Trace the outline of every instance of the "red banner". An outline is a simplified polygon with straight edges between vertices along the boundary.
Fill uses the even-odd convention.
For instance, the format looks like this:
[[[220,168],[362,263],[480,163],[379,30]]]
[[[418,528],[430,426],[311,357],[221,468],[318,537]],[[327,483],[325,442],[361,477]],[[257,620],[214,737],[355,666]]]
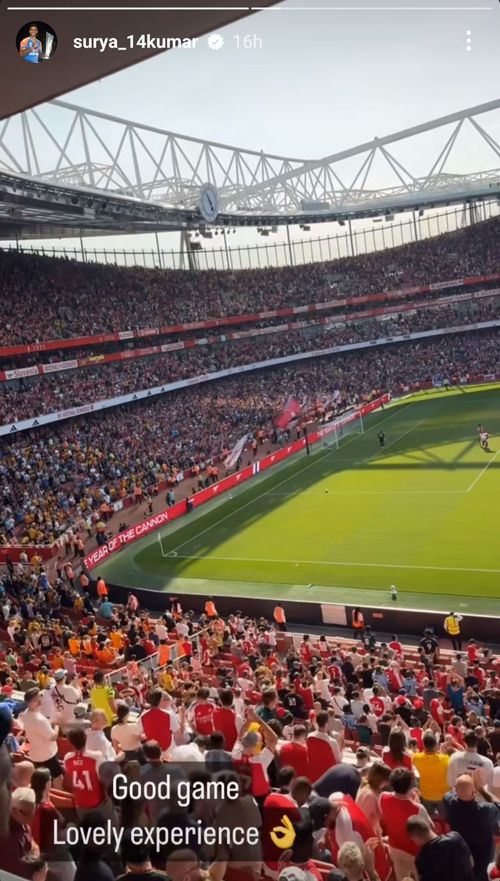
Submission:
[[[176,334],[201,329],[220,328],[237,324],[252,323],[271,318],[288,317],[303,313],[320,312],[340,307],[361,305],[365,303],[407,298],[416,294],[424,294],[439,290],[455,287],[471,286],[500,280],[500,273],[447,281],[367,295],[333,300],[321,303],[279,309],[186,323],[131,331],[122,331],[91,336],[74,337],[69,339],[53,340],[37,343],[0,347],[0,357],[61,350],[69,348],[78,348],[153,336]]]
[[[117,551],[154,531],[186,514],[186,499],[133,526],[114,536],[105,544],[95,550],[85,557],[84,564],[87,569],[91,570]],[[200,491],[191,497],[193,507],[198,507],[218,495],[226,492],[230,489],[239,485],[251,477],[254,469],[250,466],[235,474],[225,478],[218,483]]]
[[[305,447],[305,438],[300,438],[290,444],[285,448],[283,448],[263,458],[259,464],[259,470],[263,471],[277,464]],[[308,442],[313,443],[316,442],[310,438]]]
[[[123,360],[142,358],[171,351],[185,350],[196,347],[224,343],[228,341],[258,337],[265,335],[297,331],[307,327],[322,326],[330,327],[341,326],[348,322],[397,314],[425,308],[432,309],[459,302],[490,297],[500,294],[499,290],[491,291],[486,290],[473,293],[458,294],[443,297],[430,301],[413,301],[393,306],[384,306],[348,313],[337,314],[310,321],[299,321],[242,331],[235,331],[222,335],[174,342],[108,354],[100,354],[83,358],[43,364],[14,370],[0,371],[0,382],[20,378],[94,366],[98,364],[111,363]]]
[[[158,529],[167,523],[173,521],[186,511],[185,502],[180,502],[175,505],[122,532],[115,535],[105,544],[99,547],[84,558],[84,564],[90,570],[92,569],[112,554],[119,550],[123,547],[141,538]]]

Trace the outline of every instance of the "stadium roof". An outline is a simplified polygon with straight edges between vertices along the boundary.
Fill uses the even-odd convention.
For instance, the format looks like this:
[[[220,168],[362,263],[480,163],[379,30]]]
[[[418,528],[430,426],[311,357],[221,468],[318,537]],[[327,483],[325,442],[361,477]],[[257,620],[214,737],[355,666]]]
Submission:
[[[58,100],[8,119],[0,129],[0,238],[41,238],[114,233],[139,233],[195,229],[205,225],[199,210],[200,191],[207,180],[217,187],[220,204],[217,226],[260,226],[348,220],[495,199],[500,197],[500,145],[492,135],[488,121],[500,114],[500,98],[388,135],[320,159],[292,158],[210,142],[133,122]],[[475,169],[463,169],[464,157],[456,152],[459,135],[467,125],[479,142],[474,157]],[[419,137],[432,138],[433,156],[430,167],[422,167]],[[378,164],[376,176],[371,171]]]
[[[26,7],[12,8],[13,4],[0,4],[0,27],[4,49],[0,56],[0,81],[2,85],[0,101],[0,120],[40,104],[167,50],[129,48],[126,53],[111,51],[93,53],[91,64],[85,52],[77,53],[73,48],[73,39],[80,35],[96,36],[105,34],[116,37],[121,44],[126,44],[126,35],[137,32],[137,22],[146,20],[145,7],[135,0],[120,0],[119,12],[110,7],[92,12],[99,5],[93,0],[80,0],[73,5],[64,0],[53,0],[49,12],[43,12],[43,19],[57,34],[57,53],[50,62],[39,66],[36,78],[29,64],[19,64],[14,52],[9,51],[8,47],[14,47],[18,30],[26,24],[28,14]],[[174,37],[193,38],[213,31],[252,13],[250,4],[240,5],[232,0],[218,0],[212,9],[204,9],[203,4],[193,4],[192,0],[176,0],[174,9],[165,12],[166,0],[147,0],[147,28],[150,33]],[[274,6],[278,0],[259,0],[259,7]],[[34,19],[41,18],[34,8],[28,11]]]

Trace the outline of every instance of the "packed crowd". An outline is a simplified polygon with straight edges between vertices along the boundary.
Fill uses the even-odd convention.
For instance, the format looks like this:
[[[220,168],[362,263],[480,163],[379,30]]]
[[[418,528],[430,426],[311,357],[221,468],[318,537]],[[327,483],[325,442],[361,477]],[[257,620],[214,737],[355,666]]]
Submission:
[[[328,263],[316,263],[303,266],[233,272],[221,271],[191,272],[132,269],[8,252],[2,253],[0,264],[0,298],[3,320],[0,330],[0,345],[26,344],[38,341],[183,322],[329,300],[337,296],[376,293],[405,286],[497,272],[500,254],[498,231],[500,220],[494,219],[458,231],[397,248]]]
[[[307,331],[279,333],[210,345],[197,348],[83,368],[77,371],[67,371],[0,384],[0,424],[6,424],[113,397],[204,374],[265,360],[392,336],[497,319],[500,314],[500,297],[494,297],[440,308],[392,316],[384,320],[369,319],[342,326],[312,326]]]
[[[0,541],[6,543],[15,536],[23,542],[50,543],[67,527],[99,510],[100,506],[134,492],[136,486],[153,489],[167,475],[188,469],[194,462],[205,462],[227,450],[245,433],[272,440],[276,419],[286,398],[291,395],[298,399],[306,413],[341,411],[382,391],[401,395],[415,383],[456,383],[470,374],[500,372],[499,334],[494,331],[351,353],[253,373],[185,389],[158,398],[47,427],[0,441]]]
[[[316,317],[299,313],[294,317],[265,313],[265,318],[246,320],[250,315],[242,315],[240,321],[231,320],[229,325],[216,325],[210,328],[192,328],[171,333],[161,332],[160,328],[149,328],[146,336],[141,335],[129,340],[115,340],[104,342],[93,341],[91,345],[85,345],[56,348],[41,352],[36,345],[34,350],[2,356],[0,348],[0,368],[6,371],[32,366],[56,365],[61,370],[61,363],[76,360],[91,362],[102,361],[103,356],[123,352],[132,357],[131,353],[168,344],[183,342],[199,345],[198,340],[203,340],[203,344],[215,344],[221,337],[236,332],[251,336],[265,329],[271,334],[286,321],[302,333],[306,324],[312,334],[315,328],[335,327],[339,333],[346,326],[353,332],[359,324],[367,324],[370,320],[370,309],[377,309],[377,318],[371,324],[371,333],[377,334],[377,322],[391,321],[397,324],[412,320],[412,327],[416,330],[433,326],[426,310],[430,310],[437,325],[459,323],[464,319],[471,322],[495,318],[497,314],[497,299],[500,291],[498,279],[493,281],[465,286],[458,280],[457,285],[427,292],[395,300],[391,298],[391,292],[387,292],[387,298],[367,301],[363,298],[352,299],[347,306],[343,300],[332,301],[327,308],[319,310]],[[52,367],[46,372],[53,372],[56,368]]]
[[[464,651],[448,652],[428,628],[416,648],[404,647],[396,636],[381,643],[358,610],[354,610],[352,639],[288,635],[284,610],[278,603],[272,621],[246,619],[237,611],[224,622],[210,597],[198,621],[173,598],[171,609],[156,620],[140,609],[138,599],[130,593],[126,607],[113,605],[102,578],[93,589],[83,573],[77,590],[71,568],[63,567],[52,585],[44,572],[10,568],[3,579],[0,624],[3,659],[0,663],[0,846],[0,869],[37,881],[83,881],[143,880],[198,881],[367,881],[488,881],[500,876],[500,859],[495,854],[500,799],[500,659],[471,638]],[[105,828],[121,830],[118,847],[92,843],[83,846],[78,831]],[[240,842],[218,831],[255,828],[258,837]],[[217,782],[231,797],[195,795]],[[153,830],[138,844],[137,829]]]

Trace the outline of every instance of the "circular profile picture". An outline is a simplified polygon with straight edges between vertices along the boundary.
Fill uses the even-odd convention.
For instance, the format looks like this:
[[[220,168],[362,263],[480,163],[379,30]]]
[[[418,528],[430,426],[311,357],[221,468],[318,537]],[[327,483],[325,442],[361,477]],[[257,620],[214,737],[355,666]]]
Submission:
[[[57,37],[53,29],[48,25],[41,21],[30,21],[19,30],[16,39],[16,45],[19,57],[22,61],[34,64],[46,62],[52,58],[57,47]]]

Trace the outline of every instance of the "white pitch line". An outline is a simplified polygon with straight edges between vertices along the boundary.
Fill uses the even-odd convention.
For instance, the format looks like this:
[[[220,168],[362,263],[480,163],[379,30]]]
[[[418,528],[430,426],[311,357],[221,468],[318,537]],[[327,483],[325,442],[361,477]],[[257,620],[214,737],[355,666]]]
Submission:
[[[466,492],[469,493],[479,481],[483,475],[490,466],[494,461],[500,452],[500,447],[491,459],[490,458],[486,464],[467,489]]]
[[[335,494],[358,495],[393,495],[395,494],[404,495],[423,494],[421,495],[438,494],[458,494],[462,495],[466,493],[466,490],[412,490],[402,490],[398,491],[394,490],[362,491],[329,489],[327,493]],[[321,492],[304,490],[300,495],[306,495],[322,497],[326,491]],[[284,497],[290,495],[286,492],[280,493],[275,493],[271,491],[269,494],[271,498],[272,496]]]
[[[391,447],[394,444],[401,440],[413,431],[417,429],[425,421],[420,419],[420,421],[411,426],[407,431],[397,437],[388,444],[381,448],[374,454],[361,462],[364,464],[371,461],[383,455],[385,451]]]
[[[177,552],[181,548],[197,539],[211,530],[215,528],[228,519],[233,517],[243,510],[269,494],[276,488],[283,485],[293,478],[297,477],[316,465],[321,459],[331,454],[331,450],[329,449],[313,459],[313,461],[297,472],[285,478],[279,482],[272,488],[264,491],[248,502],[235,509],[200,532],[175,547],[172,550]],[[356,434],[349,438],[342,446],[344,447],[353,441],[377,428],[382,424],[401,414],[401,412],[405,412],[417,403],[415,400],[402,410],[396,410],[379,422],[359,435]]]
[[[479,573],[496,574],[500,573],[500,569],[478,568],[447,567],[388,563],[380,563],[333,561],[301,560],[285,559],[244,558],[238,557],[220,557],[209,554],[209,556],[201,555],[177,555],[177,559],[186,559],[199,560],[204,559],[208,562],[213,560],[217,561],[230,562],[228,561],[251,563],[272,563],[306,565],[336,566],[345,567],[381,568],[449,572],[458,572]]]

